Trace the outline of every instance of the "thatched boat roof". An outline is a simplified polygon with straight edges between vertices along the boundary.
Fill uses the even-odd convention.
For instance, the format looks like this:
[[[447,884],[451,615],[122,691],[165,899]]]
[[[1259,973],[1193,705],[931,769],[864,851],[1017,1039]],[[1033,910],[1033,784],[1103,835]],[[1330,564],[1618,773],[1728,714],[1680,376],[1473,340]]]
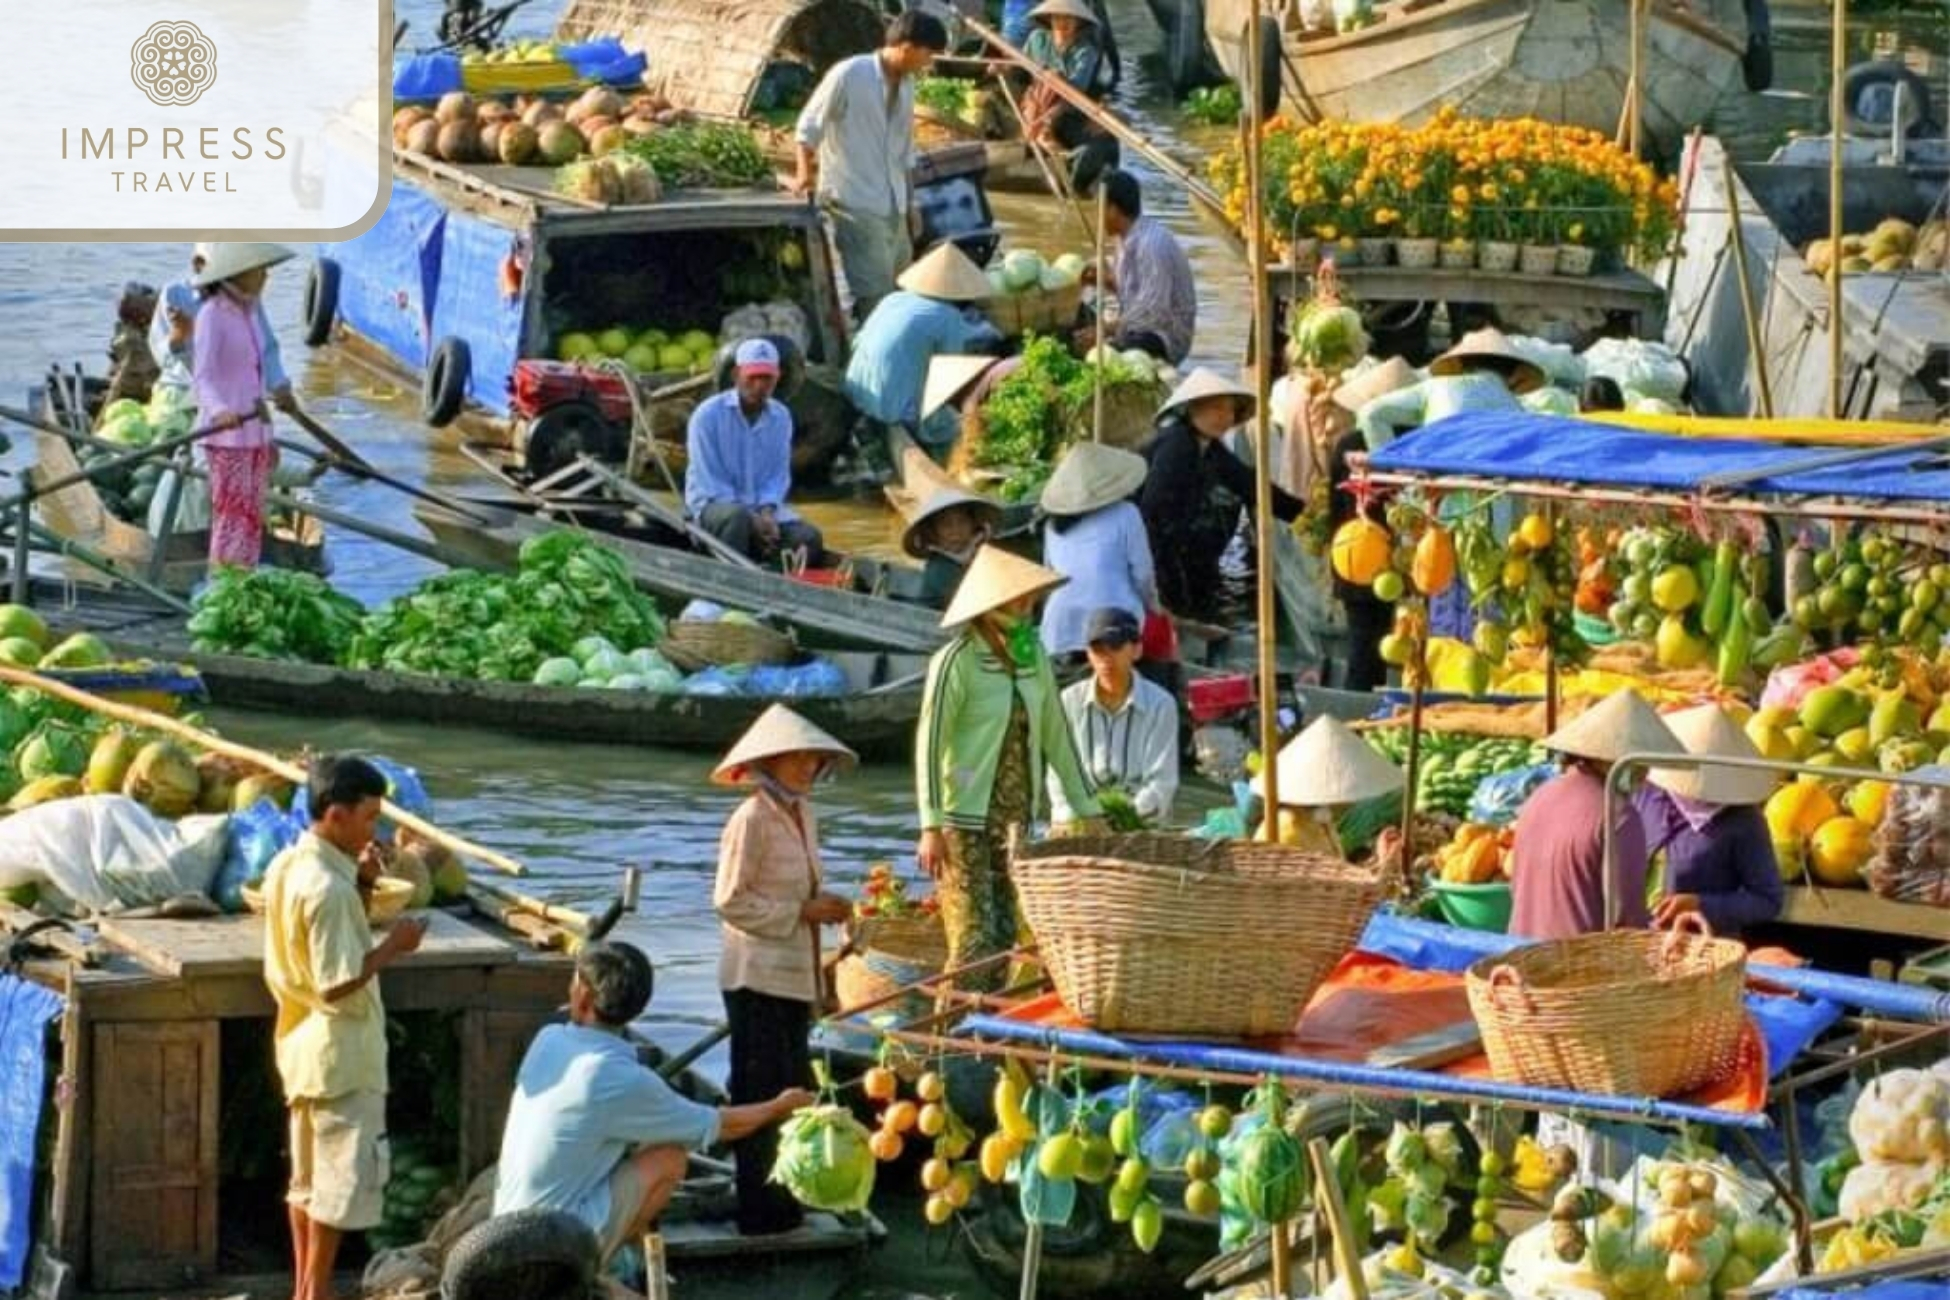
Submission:
[[[557,39],[580,41],[603,35],[617,36],[627,48],[644,52],[648,60],[647,88],[666,97],[677,107],[708,115],[735,117],[746,115],[768,63],[787,58],[807,63],[817,76],[842,58],[878,47],[885,27],[877,9],[863,0],[570,0],[557,24]]]

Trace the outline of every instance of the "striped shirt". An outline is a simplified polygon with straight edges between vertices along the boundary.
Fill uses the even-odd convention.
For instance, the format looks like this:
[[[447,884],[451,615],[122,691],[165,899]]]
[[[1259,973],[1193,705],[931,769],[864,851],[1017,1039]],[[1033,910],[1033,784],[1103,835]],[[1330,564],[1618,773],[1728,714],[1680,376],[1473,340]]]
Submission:
[[[866,215],[904,215],[909,207],[909,172],[913,159],[914,80],[903,77],[890,99],[886,72],[878,51],[846,58],[829,69],[800,114],[795,132],[798,144],[818,151],[818,197],[821,202]]]
[[[1196,325],[1197,293],[1189,261],[1172,233],[1156,218],[1140,215],[1121,238],[1116,269],[1119,306],[1118,331],[1123,334],[1154,333],[1164,340],[1172,364],[1182,363],[1190,350]]]

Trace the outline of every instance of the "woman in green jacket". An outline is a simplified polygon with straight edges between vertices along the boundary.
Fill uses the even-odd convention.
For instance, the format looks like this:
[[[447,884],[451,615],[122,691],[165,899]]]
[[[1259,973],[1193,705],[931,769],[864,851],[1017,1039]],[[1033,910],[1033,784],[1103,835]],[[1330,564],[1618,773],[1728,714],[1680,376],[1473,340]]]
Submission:
[[[1026,827],[1039,815],[1046,770],[1055,774],[1076,816],[1088,823],[1101,817],[1101,809],[1077,755],[1060,703],[1058,689],[1033,616],[1037,599],[1065,581],[1062,576],[992,545],[978,551],[941,623],[962,631],[930,661],[917,737],[916,770],[921,832],[917,858],[923,871],[936,880],[952,969],[1010,950],[1017,942],[1019,925],[1008,875],[1007,849],[1011,827]],[[988,990],[1000,987],[1007,970],[999,963],[957,979],[962,989]]]

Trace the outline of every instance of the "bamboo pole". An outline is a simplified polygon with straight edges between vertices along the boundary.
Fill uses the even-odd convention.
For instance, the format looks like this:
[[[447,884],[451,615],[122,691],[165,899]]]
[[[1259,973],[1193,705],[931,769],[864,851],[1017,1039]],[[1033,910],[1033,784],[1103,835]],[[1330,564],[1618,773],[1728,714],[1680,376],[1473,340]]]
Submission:
[[[497,883],[485,881],[473,881],[469,890],[502,904],[538,917],[581,937],[586,936],[591,926],[590,918],[577,910],[550,903]]]
[[[1632,0],[1630,99],[1630,153],[1636,158],[1643,154],[1643,110],[1645,77],[1644,50],[1647,21],[1645,0]]]
[[[1268,236],[1263,182],[1264,76],[1262,0],[1253,0],[1250,21],[1249,137],[1247,143],[1249,231],[1253,313],[1253,358],[1256,423],[1254,442],[1255,480],[1255,517],[1258,557],[1256,604],[1261,768],[1269,838],[1277,839],[1280,803],[1278,787],[1279,705],[1276,668],[1275,519],[1273,508],[1270,402],[1272,355],[1270,285],[1267,270]]]
[[[1335,1175],[1335,1166],[1328,1143],[1322,1137],[1314,1137],[1308,1143],[1307,1149],[1317,1191],[1316,1199],[1325,1214],[1341,1274],[1352,1300],[1368,1300],[1368,1292],[1351,1220]]]
[[[1751,358],[1754,368],[1761,415],[1768,420],[1774,418],[1774,406],[1762,334],[1749,283],[1745,250],[1744,228],[1737,194],[1739,186],[1730,162],[1724,171],[1730,227],[1730,236],[1737,283]]]
[[[1105,298],[1106,186],[1100,177],[1096,189],[1095,258],[1096,286],[1096,345],[1099,362],[1094,371],[1092,440],[1101,444],[1103,431],[1104,370],[1100,360],[1109,346],[1106,337]]]
[[[1828,275],[1829,339],[1829,387],[1828,416],[1835,420],[1843,417],[1843,331],[1842,258],[1838,255],[1843,237],[1843,124],[1847,108],[1844,93],[1846,46],[1847,0],[1832,0],[1830,118],[1829,212],[1830,264]]]
[[[210,752],[262,768],[302,787],[308,777],[303,766],[192,726],[177,719],[146,709],[109,700],[28,670],[0,665],[0,682],[31,688],[128,725],[168,734]],[[388,801],[381,802],[385,814],[400,825],[462,857],[513,876],[527,875],[527,869],[514,859],[450,833]]]

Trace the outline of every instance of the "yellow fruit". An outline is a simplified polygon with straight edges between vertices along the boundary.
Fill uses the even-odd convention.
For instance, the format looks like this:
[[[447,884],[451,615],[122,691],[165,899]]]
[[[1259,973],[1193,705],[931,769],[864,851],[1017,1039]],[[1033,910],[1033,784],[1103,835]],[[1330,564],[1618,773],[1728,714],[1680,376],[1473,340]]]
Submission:
[[[1669,614],[1681,613],[1696,603],[1700,595],[1697,575],[1691,567],[1683,564],[1672,564],[1654,578],[1651,590],[1653,603],[1661,610]]]
[[[931,1102],[920,1107],[916,1119],[916,1125],[921,1134],[928,1137],[939,1137],[947,1128],[947,1111],[940,1103]]]
[[[1661,622],[1655,638],[1655,659],[1661,668],[1677,671],[1684,671],[1704,666],[1713,650],[1705,641],[1692,635],[1683,618],[1677,614],[1668,614]]]
[[[1199,1115],[1197,1123],[1200,1130],[1207,1138],[1216,1141],[1222,1140],[1231,1131],[1233,1120],[1231,1113],[1225,1106],[1215,1104],[1206,1107]]]
[[[975,1186],[974,1176],[969,1169],[963,1167],[955,1170],[942,1194],[954,1210],[965,1209],[973,1197]]]
[[[1796,782],[1785,786],[1775,792],[1765,804],[1764,815],[1774,841],[1796,841],[1808,838],[1825,823],[1836,816],[1839,810],[1825,789],[1816,783]]]
[[[1800,879],[1806,870],[1806,851],[1804,842],[1798,839],[1792,840],[1774,839],[1772,845],[1779,873],[1783,880],[1792,881]]]
[[[1513,537],[1530,551],[1541,551],[1549,547],[1554,539],[1554,532],[1550,522],[1541,514],[1533,513],[1525,516],[1520,522]]]
[[[888,1128],[883,1127],[875,1131],[870,1138],[869,1145],[870,1152],[878,1161],[891,1162],[899,1159],[904,1149],[904,1142],[900,1134]]]
[[[1063,1133],[1050,1138],[1039,1150],[1037,1160],[1039,1172],[1046,1178],[1059,1181],[1073,1180],[1081,1168],[1084,1154],[1082,1142],[1073,1134]]]
[[[938,1192],[944,1189],[950,1181],[952,1170],[948,1161],[935,1156],[924,1163],[920,1175],[921,1186],[927,1192]]]
[[[1845,807],[1851,816],[1873,828],[1880,826],[1890,793],[1889,783],[1878,781],[1861,781],[1851,788],[1844,801]]]
[[[1077,1176],[1080,1181],[1093,1184],[1100,1184],[1107,1180],[1116,1167],[1117,1158],[1107,1138],[1091,1135],[1083,1140],[1083,1154]]]
[[[1830,818],[1817,829],[1810,841],[1808,860],[1810,870],[1816,879],[1831,886],[1848,887],[1859,883],[1861,870],[1873,853],[1872,828],[1856,818],[1844,815]]]
[[[999,1125],[1005,1135],[1018,1142],[1029,1142],[1037,1136],[1037,1129],[1024,1112],[1024,1090],[1020,1082],[1005,1071],[998,1080],[993,1090],[992,1103]]]
[[[896,1102],[887,1108],[882,1119],[883,1127],[896,1133],[905,1133],[914,1129],[918,1120],[918,1109],[913,1102],[904,1100]]]
[[[1221,1208],[1221,1196],[1215,1184],[1207,1179],[1194,1179],[1187,1184],[1184,1195],[1184,1205],[1189,1212],[1203,1217],[1217,1215]]]
[[[1136,1156],[1138,1148],[1138,1114],[1133,1108],[1125,1107],[1114,1116],[1109,1126],[1108,1135],[1115,1153],[1123,1157]]]
[[[1127,1189],[1119,1183],[1113,1185],[1108,1195],[1109,1210],[1112,1222],[1121,1224],[1130,1223],[1137,1207],[1146,1196],[1143,1187],[1133,1190]]]
[[[1744,729],[1746,735],[1763,757],[1775,761],[1792,761],[1796,756],[1795,746],[1782,727],[1764,722],[1760,715],[1756,715],[1748,720]]]
[[[1132,1156],[1124,1160],[1118,1172],[1115,1186],[1130,1195],[1142,1190],[1148,1183],[1150,1172],[1148,1163],[1142,1157]]]
[[[946,1197],[938,1193],[928,1197],[924,1209],[926,1221],[932,1226],[943,1226],[953,1217],[954,1207]]]
[[[1162,1235],[1163,1221],[1161,1208],[1155,1199],[1147,1197],[1136,1206],[1131,1217],[1131,1229],[1134,1242],[1142,1252],[1149,1253],[1155,1249]]]
[[[1187,1178],[1196,1181],[1206,1181],[1216,1178],[1220,1171],[1220,1163],[1215,1153],[1208,1149],[1201,1147],[1190,1151],[1184,1160],[1183,1171]]]
[[[939,1074],[931,1071],[921,1075],[916,1084],[916,1095],[923,1102],[940,1102],[945,1094],[945,1085]]]
[[[1392,538],[1386,528],[1365,516],[1359,516],[1344,523],[1336,531],[1331,542],[1331,559],[1334,572],[1345,581],[1361,586],[1369,586],[1378,574],[1388,568],[1392,553]]]
[[[893,1070],[883,1066],[875,1066],[866,1071],[863,1077],[863,1092],[868,1099],[878,1101],[892,1101],[897,1094],[898,1080]]]
[[[1514,592],[1521,591],[1528,582],[1530,574],[1530,561],[1522,556],[1513,556],[1506,560],[1502,568],[1501,585],[1505,591]]]
[[[1433,596],[1441,594],[1453,583],[1456,575],[1456,559],[1453,541],[1447,530],[1439,526],[1431,526],[1417,543],[1410,568],[1410,577],[1416,589],[1424,595]]]
[[[1011,1149],[1011,1139],[1000,1133],[988,1135],[982,1142],[979,1155],[979,1164],[982,1175],[989,1183],[999,1184],[1003,1182],[1015,1154]]]
[[[1833,740],[1833,748],[1843,761],[1851,765],[1860,766],[1872,763],[1875,747],[1868,727],[1855,727],[1844,732]]]

